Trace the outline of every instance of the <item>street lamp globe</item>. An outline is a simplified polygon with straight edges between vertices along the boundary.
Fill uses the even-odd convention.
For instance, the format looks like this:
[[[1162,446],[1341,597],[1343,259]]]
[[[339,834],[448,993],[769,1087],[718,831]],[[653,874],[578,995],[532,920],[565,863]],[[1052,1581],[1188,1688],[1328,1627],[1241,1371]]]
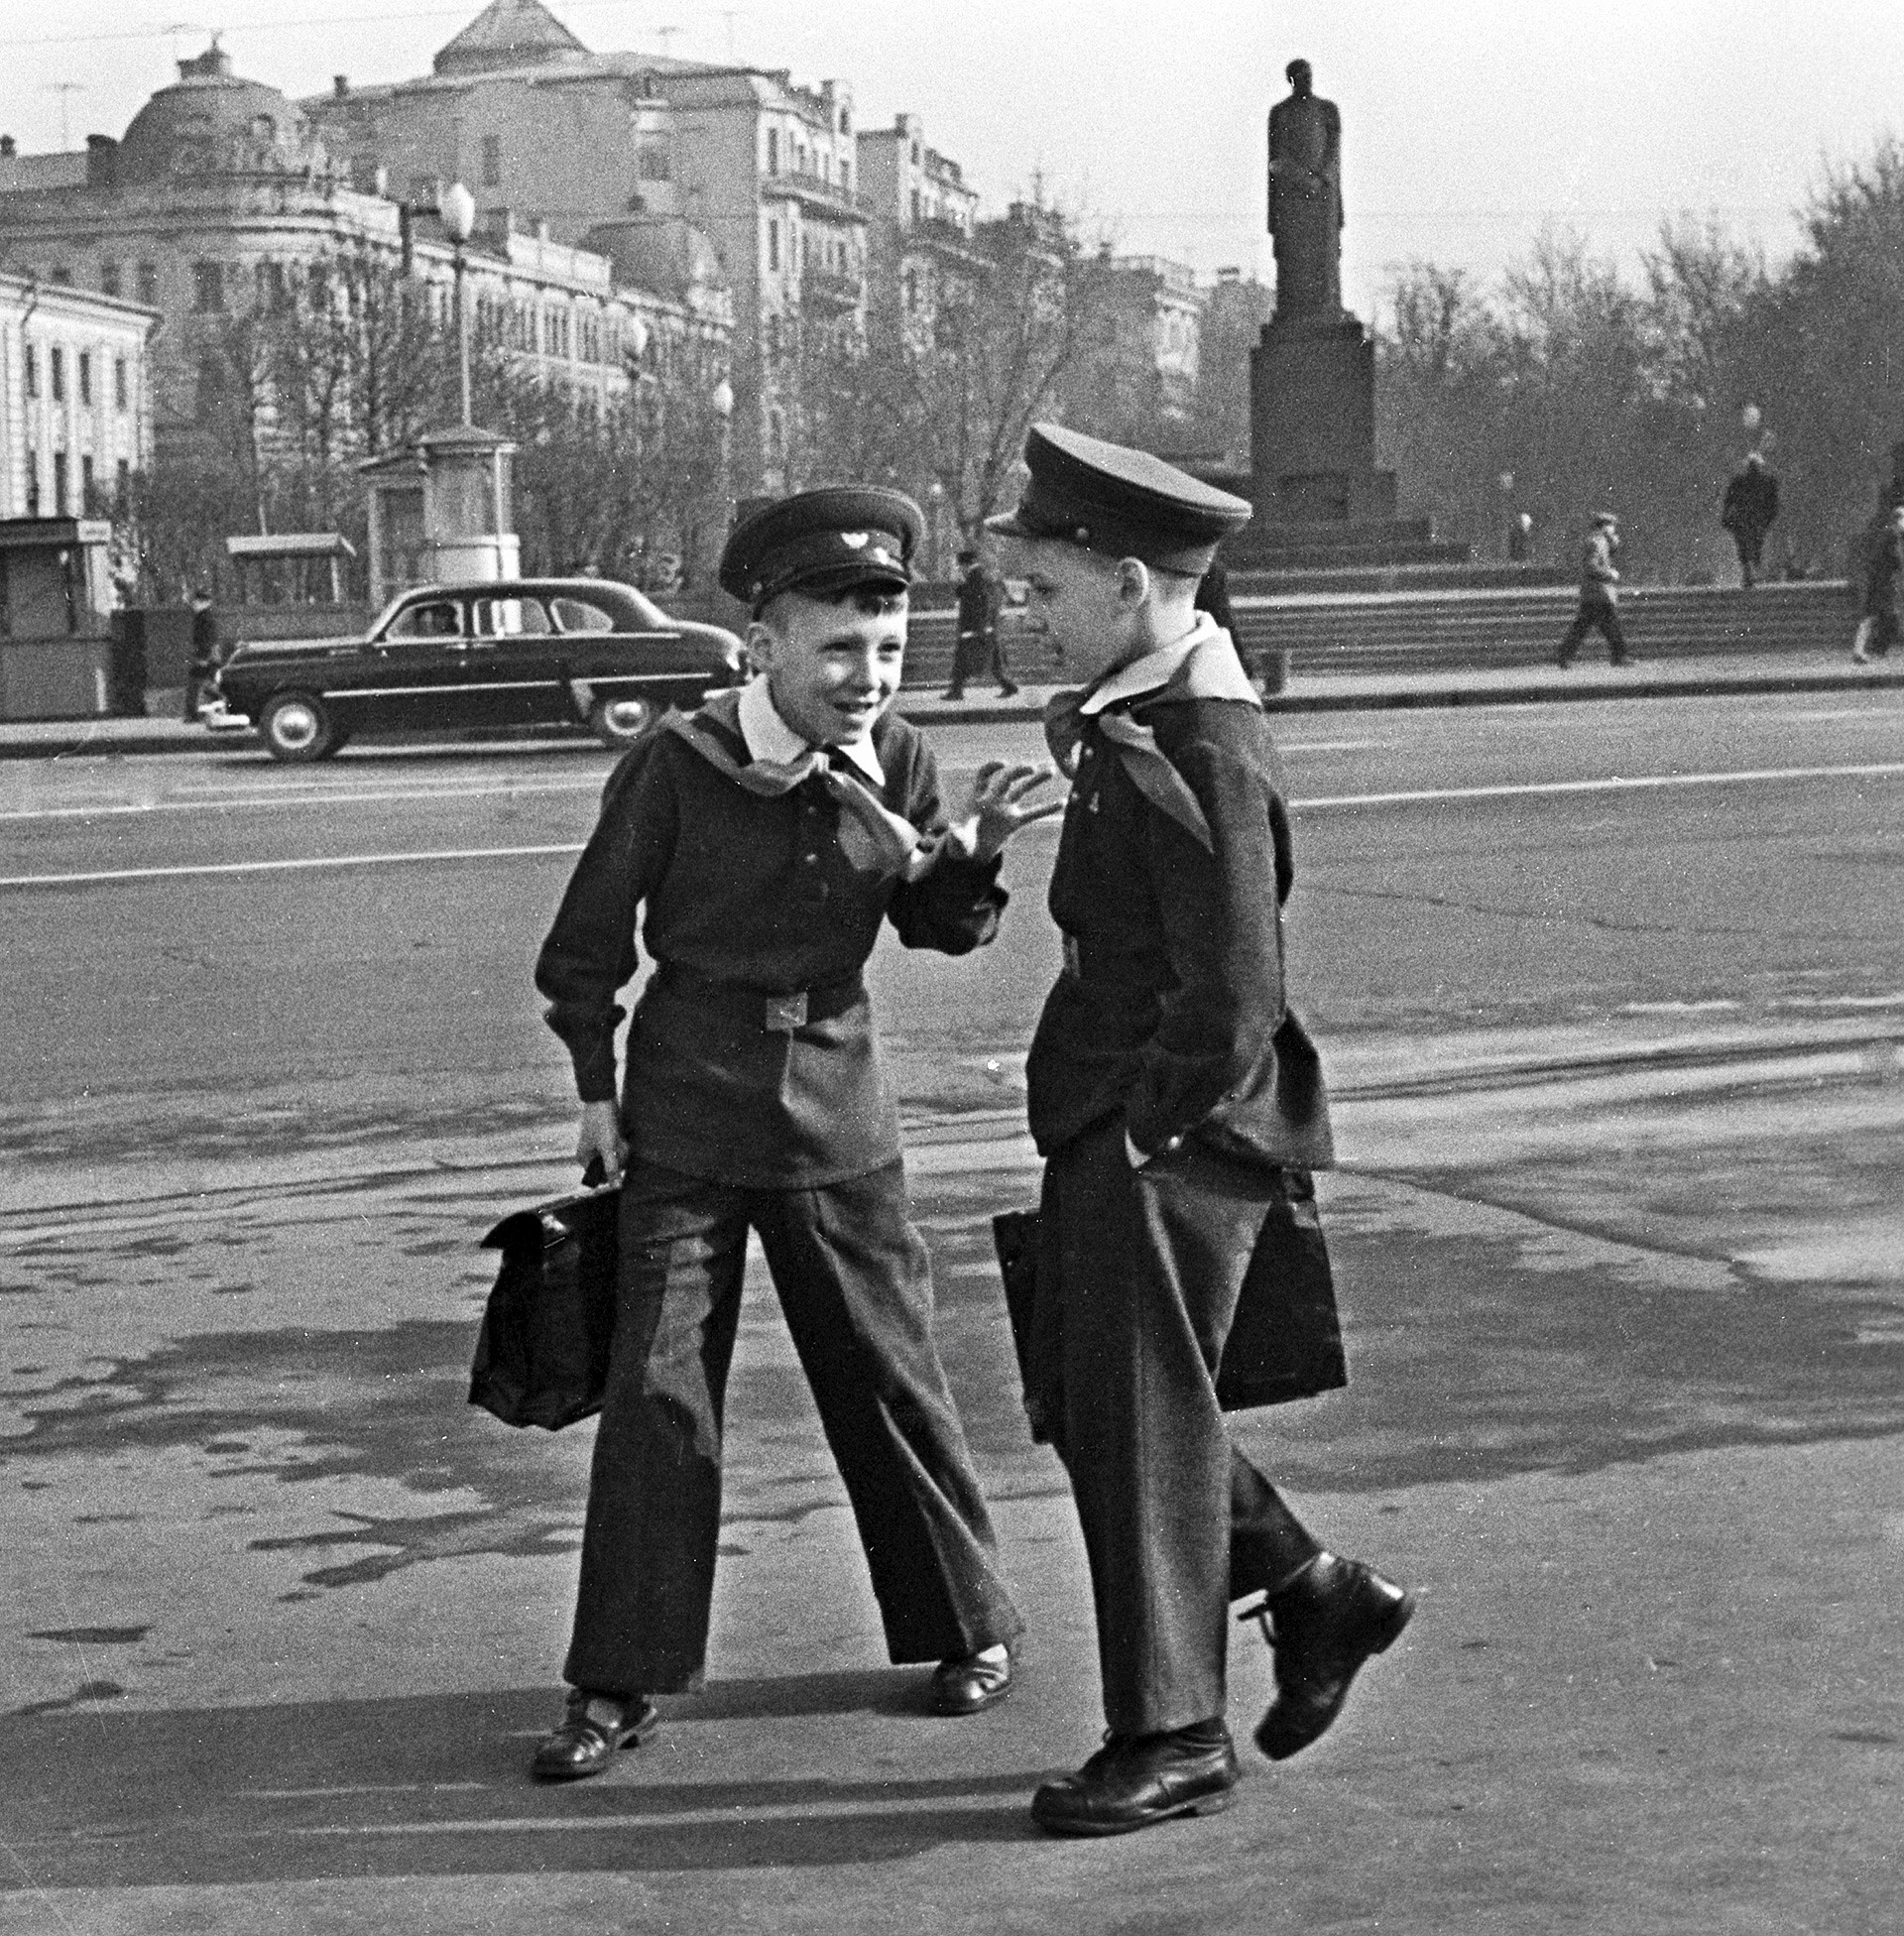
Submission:
[[[467,186],[459,181],[443,188],[438,197],[437,209],[446,235],[458,246],[466,243],[473,232],[476,210],[474,198]]]
[[[724,377],[711,393],[710,402],[716,414],[724,420],[732,416],[735,406],[735,395],[730,382]]]

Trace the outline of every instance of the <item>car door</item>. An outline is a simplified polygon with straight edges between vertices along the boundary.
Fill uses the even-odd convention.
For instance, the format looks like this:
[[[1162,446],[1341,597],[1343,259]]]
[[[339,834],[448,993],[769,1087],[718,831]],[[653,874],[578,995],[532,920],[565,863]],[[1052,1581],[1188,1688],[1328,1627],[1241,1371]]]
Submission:
[[[472,595],[469,604],[471,626],[464,657],[464,698],[466,723],[493,727],[570,720],[575,716],[557,663],[557,644],[548,612],[540,596],[515,586]]]
[[[460,724],[468,699],[465,693],[467,613],[465,602],[451,593],[422,594],[401,606],[365,653],[362,672],[351,688],[332,691],[341,715],[366,730],[433,728]]]
[[[640,699],[657,713],[672,705],[692,707],[717,676],[710,655],[687,642],[657,611],[650,613],[632,599],[576,590],[553,594],[549,600],[550,611],[564,638],[565,666],[572,686],[579,685],[591,699],[612,702]]]

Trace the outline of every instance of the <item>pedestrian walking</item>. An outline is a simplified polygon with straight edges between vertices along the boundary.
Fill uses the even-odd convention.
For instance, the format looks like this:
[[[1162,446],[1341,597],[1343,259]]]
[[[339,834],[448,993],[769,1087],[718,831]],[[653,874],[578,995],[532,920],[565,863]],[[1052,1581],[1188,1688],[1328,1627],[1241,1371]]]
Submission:
[[[702,1671],[719,1529],[724,1388],[737,1329],[747,1238],[756,1233],[853,1509],[893,1662],[937,1662],[928,1697],[938,1714],[973,1714],[1006,1696],[1020,1619],[998,1569],[994,1531],[934,1340],[929,1261],[908,1213],[894,1106],[861,974],[885,919],[906,944],[959,955],[993,938],[1006,898],[998,882],[1003,845],[1020,823],[1050,810],[1029,798],[1050,769],[982,766],[965,813],[948,823],[932,755],[921,734],[891,709],[900,681],[918,507],[892,490],[830,488],[768,504],[735,527],[720,561],[720,584],[753,612],[746,640],[760,675],[685,718],[672,714],[622,758],[536,968],[552,1027],[569,1047],[583,1108],[577,1158],[621,1179],[621,1270],[615,1337],[591,1472],[563,1717],[533,1759],[539,1778],[587,1777],[655,1724],[652,1695],[687,1689]],[[616,1102],[617,993],[637,970],[637,916],[654,969],[630,1024],[620,1107]]]
[[[1892,508],[1868,539],[1865,551],[1860,617],[1850,656],[1854,664],[1868,664],[1872,659],[1885,657],[1899,633],[1904,604],[1904,503]]]
[[[1620,544],[1616,515],[1608,511],[1598,514],[1584,545],[1577,613],[1559,648],[1557,663],[1563,668],[1570,666],[1589,631],[1598,630],[1608,644],[1610,664],[1616,666],[1631,663],[1616,604],[1619,575],[1611,556]]]
[[[1764,540],[1777,515],[1779,506],[1779,483],[1760,452],[1754,449],[1728,481],[1722,501],[1721,524],[1731,535],[1736,548],[1743,589],[1752,589],[1761,562]]]
[[[1147,455],[1042,424],[1026,443],[1029,481],[1018,509],[992,525],[1012,544],[1012,571],[1027,579],[1032,615],[1093,682],[1051,702],[1047,731],[1073,782],[1048,898],[1065,963],[1038,1021],[1027,1063],[1029,1126],[1044,1161],[1026,1406],[1067,1467],[1085,1541],[1095,1607],[1107,1738],[1081,1768],[1036,1790],[1032,1817],[1055,1835],[1103,1836],[1225,1805],[1241,1773],[1225,1716],[1228,1602],[1252,1601],[1275,1650],[1276,1695],[1254,1738],[1271,1759],[1292,1756],[1330,1728],[1364,1662],[1389,1645],[1411,1617],[1411,1597],[1361,1562],[1330,1555],[1226,1432],[1224,1409],[1303,1397],[1344,1384],[1346,1367],[1311,1172],[1334,1158],[1317,1051],[1285,999],[1280,907],[1291,880],[1288,814],[1275,788],[1263,708],[1228,638],[1194,603],[1218,540],[1248,521],[1250,506]]]
[[[182,712],[183,720],[189,724],[198,720],[200,707],[209,695],[220,661],[220,632],[209,591],[201,586],[193,589],[190,598],[191,618],[188,661]]]
[[[1019,688],[1011,679],[1004,660],[1000,622],[1003,597],[1001,584],[976,548],[961,548],[956,557],[962,571],[958,586],[955,648],[951,682],[942,697],[962,701],[966,678],[981,675],[997,677],[1000,697],[1014,695]]]

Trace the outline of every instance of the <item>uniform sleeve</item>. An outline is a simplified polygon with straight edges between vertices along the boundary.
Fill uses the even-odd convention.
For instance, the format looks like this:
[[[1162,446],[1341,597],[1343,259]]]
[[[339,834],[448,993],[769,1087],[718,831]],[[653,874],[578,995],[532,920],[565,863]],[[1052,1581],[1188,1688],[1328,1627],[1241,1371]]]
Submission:
[[[584,1103],[615,1100],[617,1085],[615,1034],[625,1013],[615,997],[634,975],[638,962],[636,926],[640,904],[661,877],[674,846],[679,814],[665,750],[657,734],[631,751],[609,779],[596,826],[576,866],[535,969],[535,984],[547,1001],[546,1020],[570,1051],[578,1094]]]
[[[965,954],[994,939],[1009,896],[999,884],[1003,854],[984,864],[943,857],[922,880],[897,886],[887,913],[902,943],[908,947],[929,948],[953,955]],[[934,757],[921,739],[908,748],[904,780],[904,804],[894,808],[922,832],[936,832],[947,824]]]
[[[1170,756],[1199,802],[1212,835],[1214,852],[1162,812],[1145,815],[1146,864],[1175,984],[1162,1000],[1158,1028],[1143,1051],[1138,1079],[1127,1102],[1127,1132],[1138,1151],[1146,1156],[1233,1105],[1249,1105],[1275,1086],[1275,1032],[1285,1017],[1285,996],[1278,892],[1287,868],[1287,824],[1263,775],[1252,762],[1208,741],[1195,741]]]

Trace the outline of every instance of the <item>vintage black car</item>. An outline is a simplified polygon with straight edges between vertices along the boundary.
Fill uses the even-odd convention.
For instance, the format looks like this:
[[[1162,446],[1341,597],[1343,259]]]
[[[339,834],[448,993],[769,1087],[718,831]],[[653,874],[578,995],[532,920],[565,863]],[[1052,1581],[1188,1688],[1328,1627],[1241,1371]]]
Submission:
[[[199,715],[213,731],[255,727],[271,755],[286,762],[310,762],[336,753],[351,735],[567,724],[589,726],[610,746],[630,745],[669,706],[692,707],[710,690],[742,682],[747,672],[741,641],[722,628],[671,619],[635,588],[604,578],[496,581],[416,588],[395,599],[365,637],[240,643],[217,670],[215,694]]]

